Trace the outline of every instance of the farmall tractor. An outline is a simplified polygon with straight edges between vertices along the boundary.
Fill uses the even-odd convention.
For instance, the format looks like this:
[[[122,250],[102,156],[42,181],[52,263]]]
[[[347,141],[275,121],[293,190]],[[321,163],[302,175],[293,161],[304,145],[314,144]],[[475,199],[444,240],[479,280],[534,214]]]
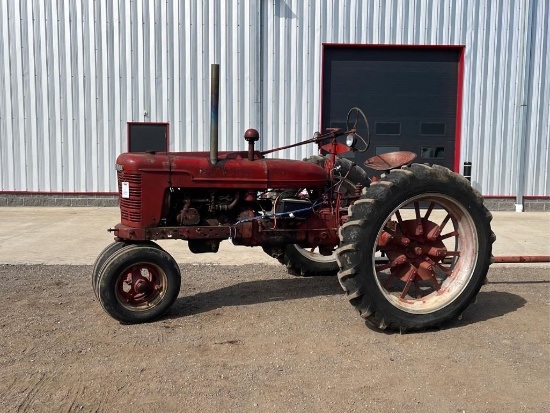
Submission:
[[[212,66],[212,124],[210,152],[122,153],[116,161],[121,220],[112,230],[116,240],[101,252],[93,268],[92,282],[95,295],[108,314],[123,323],[138,323],[151,321],[163,315],[178,297],[181,280],[180,269],[172,256],[153,241],[165,239],[186,240],[191,253],[217,253],[220,241],[230,239],[234,245],[257,246],[286,266],[292,275],[310,277],[336,275],[348,299],[368,325],[374,328],[404,331],[436,327],[456,318],[473,302],[486,279],[495,237],[490,227],[491,215],[484,206],[482,197],[465,178],[439,165],[410,164],[415,155],[407,152],[387,153],[365,161],[366,167],[385,172],[378,178],[369,178],[366,171],[340,155],[348,151],[365,151],[369,144],[367,119],[359,108],[348,111],[346,130],[330,129],[296,145],[264,151],[254,150],[260,134],[252,128],[244,133],[249,151],[219,152],[217,138],[218,67]],[[320,153],[303,161],[267,158],[268,153],[303,144],[318,144]]]

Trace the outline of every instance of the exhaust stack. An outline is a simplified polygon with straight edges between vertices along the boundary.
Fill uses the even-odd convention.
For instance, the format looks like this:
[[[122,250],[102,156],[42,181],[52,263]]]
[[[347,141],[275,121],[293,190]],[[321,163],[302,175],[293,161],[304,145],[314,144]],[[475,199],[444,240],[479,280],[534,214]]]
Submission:
[[[211,64],[211,112],[210,135],[210,160],[212,164],[216,164],[218,161],[218,117],[219,95],[219,64]]]

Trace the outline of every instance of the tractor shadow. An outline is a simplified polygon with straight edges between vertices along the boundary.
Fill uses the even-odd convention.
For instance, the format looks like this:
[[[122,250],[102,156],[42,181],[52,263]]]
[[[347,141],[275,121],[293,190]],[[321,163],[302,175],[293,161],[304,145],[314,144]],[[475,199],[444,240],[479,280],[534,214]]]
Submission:
[[[513,293],[498,291],[489,291],[487,292],[481,291],[478,295],[475,303],[467,308],[463,314],[460,320],[456,320],[448,324],[446,327],[460,327],[502,317],[507,314],[517,311],[525,305],[527,301],[522,297]]]
[[[480,291],[477,296],[475,303],[467,307],[460,318],[446,322],[440,326],[416,331],[407,331],[379,330],[374,328],[367,323],[365,324],[370,330],[388,335],[399,334],[421,334],[427,332],[436,332],[442,330],[456,329],[460,328],[505,316],[505,315],[516,311],[523,307],[527,301],[522,297],[518,295],[506,292],[498,291],[487,291],[489,292]]]
[[[208,312],[226,307],[254,305],[271,302],[280,302],[325,296],[332,296],[341,295],[343,307],[347,301],[336,277],[324,277],[304,278],[298,277],[290,279],[272,279],[241,282],[225,287],[178,298],[168,313],[167,318],[180,318]],[[482,291],[478,294],[476,303],[468,307],[459,320],[454,320],[442,326],[443,329],[458,328],[501,317],[518,310],[526,304],[526,300],[517,294],[501,291]],[[400,332],[385,331],[386,335]],[[440,328],[431,330],[436,332]]]
[[[324,296],[343,295],[343,291],[336,276],[326,276],[324,277],[300,277],[289,279],[272,279],[241,282],[225,287],[178,298],[170,310],[167,318],[179,318],[203,313],[226,307],[243,306],[274,302],[280,302]],[[342,300],[344,306],[346,300]]]

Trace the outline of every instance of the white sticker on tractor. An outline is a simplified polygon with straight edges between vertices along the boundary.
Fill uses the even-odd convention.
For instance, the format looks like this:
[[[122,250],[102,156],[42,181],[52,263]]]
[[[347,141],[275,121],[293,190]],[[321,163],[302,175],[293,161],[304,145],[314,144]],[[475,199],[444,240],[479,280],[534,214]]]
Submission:
[[[121,187],[121,197],[125,199],[129,199],[130,197],[129,182],[122,182]]]

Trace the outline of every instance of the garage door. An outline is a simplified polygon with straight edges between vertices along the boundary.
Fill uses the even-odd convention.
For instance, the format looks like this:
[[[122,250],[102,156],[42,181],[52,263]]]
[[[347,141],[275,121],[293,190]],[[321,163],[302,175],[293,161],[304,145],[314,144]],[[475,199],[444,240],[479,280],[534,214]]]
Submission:
[[[416,162],[440,164],[454,170],[458,170],[458,154],[454,152],[459,142],[457,123],[461,83],[461,58],[464,48],[460,46],[438,47],[379,46],[324,45],[323,52],[322,111],[321,115],[323,129],[327,127],[345,127],[345,115],[350,107],[357,106],[364,110],[370,123],[371,145],[366,153],[346,154],[361,166],[369,157],[387,152],[406,150],[417,154]]]

